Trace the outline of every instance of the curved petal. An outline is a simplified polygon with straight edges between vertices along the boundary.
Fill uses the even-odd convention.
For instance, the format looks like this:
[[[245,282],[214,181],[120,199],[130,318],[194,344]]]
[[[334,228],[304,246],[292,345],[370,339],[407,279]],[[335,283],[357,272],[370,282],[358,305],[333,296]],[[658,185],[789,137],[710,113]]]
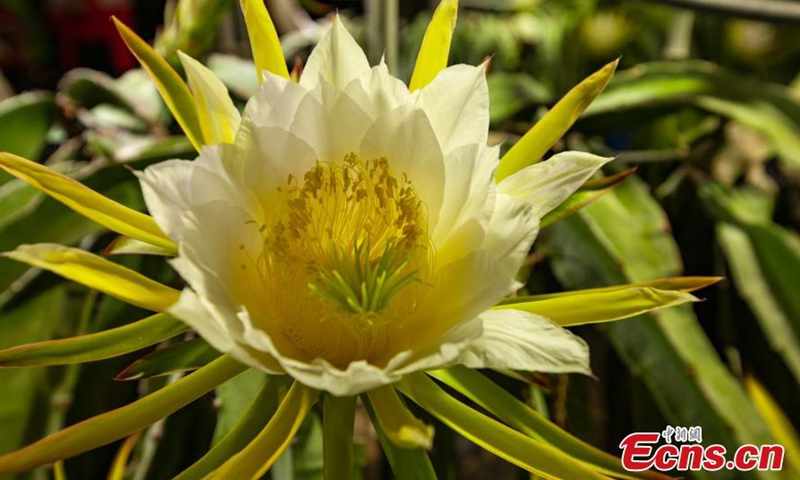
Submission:
[[[247,283],[254,280],[240,273],[249,265],[255,252],[259,252],[263,241],[258,233],[257,226],[251,224],[253,218],[227,201],[215,201],[200,205],[192,206],[192,210],[185,213],[184,220],[184,239],[179,245],[179,256],[171,261],[172,266],[179,272],[184,280],[202,297],[230,311],[236,311],[258,292],[253,292],[255,284]]]
[[[212,196],[215,190],[223,190],[216,182],[217,178],[202,169],[198,168],[189,161],[175,161],[162,162],[157,169],[147,169],[140,177],[143,194],[149,210],[161,228],[173,239],[179,242],[183,236],[183,222],[182,213],[192,205],[187,197],[192,195],[197,189],[190,180],[191,176],[196,175],[208,178],[210,181],[204,183]],[[168,188],[170,184],[177,186],[174,190]]]
[[[295,90],[302,87],[291,87],[291,100],[279,101],[276,108],[284,108],[295,111],[291,117],[285,112],[276,115],[278,120],[270,119],[274,108],[264,107],[260,101],[249,105],[242,124],[246,124],[248,118],[253,118],[253,124],[259,127],[272,126],[285,130],[304,141],[314,149],[318,160],[328,162],[340,162],[347,153],[356,152],[365,133],[373,121],[357,101],[344,91],[322,79],[311,92],[300,94]],[[293,162],[292,158],[286,158],[285,162]]]
[[[286,372],[301,383],[315,389],[326,391],[336,396],[352,396],[385,385],[398,381],[401,376],[372,365],[364,361],[353,362],[344,370],[339,369],[322,359],[316,359],[309,363],[297,361],[289,358],[278,359]]]
[[[433,349],[439,349],[447,333],[466,321],[477,316],[512,291],[515,286],[513,279],[505,267],[494,259],[490,253],[484,250],[478,250],[440,269],[430,281],[430,291],[421,299],[416,315],[406,319],[395,331],[387,344],[386,351],[391,355],[407,350],[427,352]],[[467,330],[459,333],[468,334]]]
[[[257,356],[251,355],[247,350],[251,350],[235,341],[231,333],[206,306],[202,300],[191,290],[186,289],[182,292],[178,302],[170,308],[170,313],[190,326],[205,340],[218,351],[225,353],[245,364],[273,374],[280,374],[284,372],[273,358],[260,352]]]
[[[373,120],[367,113],[359,102],[337,86],[330,84],[326,81],[321,81],[320,92],[323,98],[323,123],[316,130],[317,135],[308,137],[310,143],[317,151],[320,161],[341,162],[348,153],[358,153],[358,148],[366,133],[373,123]],[[292,124],[292,131],[301,125],[306,126],[302,111],[298,111],[298,119]]]
[[[344,89],[345,93],[356,101],[371,118],[375,119],[399,106],[409,99],[410,94],[405,84],[400,80],[390,74],[385,63],[381,62],[378,66],[374,67],[367,73],[349,83]]]
[[[296,179],[302,179],[305,172],[312,168],[318,159],[317,151],[306,141],[290,130],[277,126],[257,126],[246,117],[242,122],[239,132],[237,143],[236,161],[241,171],[239,179],[240,184],[245,186],[263,206],[266,213],[270,211],[269,204],[278,187],[286,184],[290,175]]]
[[[457,362],[471,368],[485,368],[512,369],[550,373],[564,373],[573,372],[590,374],[588,346],[583,340],[544,317],[526,312],[514,310],[486,311],[481,317],[483,321],[483,335],[464,350]]]
[[[489,222],[495,207],[496,189],[492,176],[498,162],[499,148],[476,143],[461,146],[452,151],[445,160],[445,183],[443,193],[443,201],[438,221],[431,236],[433,242],[437,249],[437,261],[441,264],[446,264],[464,256],[480,247],[485,237]]]
[[[430,122],[424,111],[411,105],[405,104],[378,118],[365,134],[359,151],[364,158],[379,158],[384,157],[388,159],[395,175],[407,175],[420,198],[427,208],[429,228],[434,229],[438,219],[443,197],[444,178],[444,160],[441,149]]]
[[[256,204],[250,192],[241,188],[241,180],[244,176],[244,164],[241,160],[241,152],[250,152],[253,148],[241,145],[222,144],[203,148],[198,158],[194,161],[180,160],[170,160],[153,165],[136,174],[139,179],[146,204],[157,223],[171,239],[180,242],[183,237],[184,214],[194,206],[216,201],[223,201],[233,204],[246,211],[252,212]]]
[[[359,77],[369,71],[369,63],[364,52],[344,26],[337,15],[332,20],[331,27],[314,49],[309,58],[300,80],[300,85],[309,90],[314,89],[323,80],[338,88],[342,89],[352,80]]]
[[[532,207],[532,214],[540,218],[555,208],[565,200],[573,193],[601,167],[614,159],[581,152],[565,152],[555,155],[547,161],[529,166],[510,176],[498,183],[498,188],[502,193],[529,203]]]
[[[206,339],[218,350],[226,352],[230,350],[243,338],[244,326],[237,316],[236,311],[240,308],[218,279],[214,279],[210,272],[201,265],[197,265],[185,260],[176,260],[171,263],[180,274],[186,278],[192,290],[184,289],[181,295],[182,303],[175,305],[169,312],[194,328],[205,338],[206,333],[212,336]],[[220,343],[222,335],[227,339],[227,343]],[[209,326],[213,324],[215,329]]]
[[[439,141],[446,153],[461,145],[473,143],[487,143],[489,127],[489,95],[485,69],[483,66],[456,65],[448,68],[439,73],[433,81],[420,91],[416,104],[425,111],[429,118]]]
[[[257,126],[276,126],[287,129],[295,119],[297,110],[302,100],[311,93],[308,89],[286,78],[264,71],[264,78],[260,89],[247,103],[244,113],[244,117],[248,118]]]
[[[454,365],[466,347],[483,335],[483,321],[476,316],[457,325],[444,335],[437,344],[414,352],[409,351],[399,354],[389,362],[387,368],[395,370],[399,374],[404,375],[418,371],[434,370]]]
[[[387,362],[385,367],[379,367],[365,361],[356,361],[349,364],[346,369],[342,370],[321,359],[310,361],[300,361],[278,354],[276,357],[286,372],[308,386],[340,396],[353,395],[395,382],[404,375],[418,371],[442,368],[455,364],[464,349],[482,335],[482,321],[476,317],[454,328],[442,338],[440,343],[419,352],[405,351],[397,354]],[[262,346],[266,349],[274,349],[269,338],[255,329],[248,338],[252,344]]]
[[[244,124],[250,123],[259,129],[266,127],[275,127],[285,130],[313,147],[320,161],[339,161],[350,152],[360,153],[359,146],[365,133],[375,119],[403,104],[409,95],[407,89],[401,81],[389,75],[386,66],[382,64],[354,78],[345,86],[334,85],[326,79],[319,80],[310,91],[305,87],[273,75],[267,75],[261,90],[246,106]],[[285,163],[294,163],[294,158],[285,158]],[[263,151],[269,153],[272,145],[268,145]]]
[[[482,248],[490,253],[499,265],[500,274],[510,282],[521,267],[538,232],[538,218],[532,214],[533,207],[528,203],[515,199],[504,194],[498,193],[494,210],[487,231]]]

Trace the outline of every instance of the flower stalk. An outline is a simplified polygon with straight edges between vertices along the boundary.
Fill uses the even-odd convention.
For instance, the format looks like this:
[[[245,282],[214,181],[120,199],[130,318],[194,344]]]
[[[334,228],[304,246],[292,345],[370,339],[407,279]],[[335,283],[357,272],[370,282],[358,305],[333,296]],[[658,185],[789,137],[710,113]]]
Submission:
[[[326,393],[323,398],[323,479],[328,480],[347,480],[352,478],[354,470],[353,457],[353,439],[356,404],[356,397],[336,397]]]

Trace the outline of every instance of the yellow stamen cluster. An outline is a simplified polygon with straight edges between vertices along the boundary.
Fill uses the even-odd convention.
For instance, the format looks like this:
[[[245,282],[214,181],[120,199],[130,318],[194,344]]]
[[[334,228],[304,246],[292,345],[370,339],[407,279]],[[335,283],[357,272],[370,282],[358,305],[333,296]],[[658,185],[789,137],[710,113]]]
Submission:
[[[310,248],[316,258],[327,258],[331,255],[330,247],[351,248],[369,242],[368,258],[375,261],[389,246],[403,250],[412,250],[424,235],[426,226],[419,199],[406,176],[399,180],[392,174],[386,158],[364,161],[352,153],[346,156],[342,164],[318,164],[305,174],[301,186],[293,176],[289,176],[286,186],[278,189],[286,196],[285,203],[287,209],[282,218],[273,225],[266,239],[272,251],[287,253],[302,251],[307,257]]]
[[[430,267],[430,249],[424,208],[408,177],[394,175],[386,158],[364,160],[350,153],[340,163],[318,163],[305,173],[301,181],[291,175],[278,190],[278,200],[264,225],[258,227],[264,240],[262,253],[245,269],[255,266],[265,297],[262,310],[271,312],[269,321],[299,349],[310,356],[344,364],[355,359],[366,359],[377,350],[400,319],[416,306],[413,291],[421,287]]]

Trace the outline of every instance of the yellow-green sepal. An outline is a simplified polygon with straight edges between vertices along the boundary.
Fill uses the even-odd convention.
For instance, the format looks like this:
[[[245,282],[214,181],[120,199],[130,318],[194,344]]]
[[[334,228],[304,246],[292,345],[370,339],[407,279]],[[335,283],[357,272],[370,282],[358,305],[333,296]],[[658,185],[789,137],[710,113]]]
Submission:
[[[671,477],[655,472],[627,472],[620,463],[620,459],[578,439],[555,424],[477,371],[460,366],[428,372],[431,376],[468,398],[511,427],[533,439],[548,443],[583,463],[588,467],[600,473],[618,478],[637,479],[667,480]]]
[[[197,338],[186,341],[177,342],[151,352],[135,361],[126,367],[114,377],[114,381],[128,381],[151,378],[196,370],[220,357],[222,353],[215,349],[202,338]]]
[[[752,376],[745,376],[744,381],[746,391],[778,443],[784,447],[786,458],[790,464],[786,470],[792,469],[796,474],[800,473],[800,437],[789,419],[765,387]]]
[[[458,8],[458,0],[442,0],[436,10],[424,36],[409,85],[409,90],[413,91],[423,88],[433,80],[439,72],[447,67],[453,32],[456,24]]]
[[[196,60],[180,51],[177,52],[184,68],[193,95],[196,112],[203,136],[204,144],[209,145],[224,143],[233,143],[242,117],[230,97],[227,89],[220,79],[209,69]]]
[[[155,246],[173,254],[177,251],[177,247],[162,231],[150,216],[124,206],[94,191],[75,180],[40,164],[9,153],[0,153],[0,168],[46,194],[87,218],[115,232]]]
[[[498,183],[507,177],[528,166],[538,162],[553,145],[565,134],[596,97],[605,89],[612,77],[620,60],[615,60],[588,77],[570,91],[504,155],[495,174],[495,178]]]
[[[157,314],[116,328],[89,334],[54,340],[26,344],[0,350],[0,368],[16,367],[29,367],[65,365],[96,361],[119,356],[156,344],[173,337],[189,329],[188,325],[167,314]]]
[[[540,221],[540,229],[543,229],[577,212],[609,192],[619,185],[636,171],[635,167],[622,172],[600,178],[589,180],[577,191],[570,196],[561,204],[553,210],[547,213]]]
[[[202,480],[249,444],[264,427],[274,415],[291,384],[291,377],[285,376],[267,376],[265,382],[250,404],[230,431],[218,442],[199,460],[173,478],[173,480]]]
[[[140,437],[140,431],[130,436],[122,443],[115,456],[108,474],[107,480],[124,480],[126,475],[129,459]]]
[[[431,449],[434,431],[432,426],[427,425],[412,414],[403,403],[392,385],[385,385],[367,392],[368,396],[383,430],[392,442],[402,448],[420,448]]]
[[[339,397],[326,393],[323,400],[323,419],[322,423],[323,433],[323,479],[331,479],[352,480],[354,471],[353,455],[353,438],[357,397]]]
[[[163,312],[176,303],[180,295],[180,292],[144,276],[139,273],[86,251],[57,244],[40,243],[42,244],[22,245],[13,251],[2,253],[3,256],[46,270],[139,307],[158,312]]]
[[[507,309],[522,310],[546,317],[562,326],[572,326],[593,323],[609,322],[631,317],[662,308],[700,301],[689,292],[717,283],[721,278],[717,277],[679,277],[674,278],[569,292],[533,296],[511,297],[504,300],[493,309]]]
[[[170,64],[132,30],[116,18],[111,17],[121,37],[131,51],[154,82],[169,109],[195,148],[199,151],[204,143],[204,137],[195,108],[194,99],[187,85]]]
[[[407,376],[397,384],[398,389],[405,395],[461,435],[500,457],[532,473],[548,478],[566,479],[607,480],[611,478],[594,471],[552,446],[536,441],[485,415],[467,406],[448,394],[423,373],[414,373]]]
[[[148,255],[168,257],[174,257],[177,253],[173,250],[160,247],[126,236],[119,236],[110,242],[103,252],[103,256],[126,255]]]
[[[264,82],[263,74],[264,70],[288,79],[290,77],[277,32],[263,0],[241,0],[241,7],[245,20],[259,80],[259,82]]]
[[[222,466],[207,477],[208,480],[225,480],[229,479],[258,480],[264,475],[288,446],[302,423],[306,415],[318,398],[320,392],[295,382],[272,418],[254,440],[238,453],[226,461]]]
[[[377,434],[380,443],[394,476],[398,480],[436,480],[437,477],[427,451],[423,448],[402,448],[398,446],[391,440],[384,430],[367,395],[361,394],[361,401]]]
[[[0,457],[0,476],[29,471],[35,468],[78,455],[128,436],[149,426],[176,411],[220,385],[227,380],[245,371],[247,367],[225,356],[195,372],[167,386],[128,405],[94,417],[57,432],[33,444]]]

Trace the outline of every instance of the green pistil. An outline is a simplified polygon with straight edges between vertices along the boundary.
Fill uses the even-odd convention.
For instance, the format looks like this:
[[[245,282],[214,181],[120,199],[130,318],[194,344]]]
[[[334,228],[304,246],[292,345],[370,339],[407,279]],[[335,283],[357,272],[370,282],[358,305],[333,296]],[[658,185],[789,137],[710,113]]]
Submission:
[[[394,243],[390,242],[377,260],[371,260],[369,243],[354,246],[352,257],[341,251],[335,251],[329,258],[329,267],[319,270],[317,279],[307,285],[311,290],[343,310],[359,314],[379,311],[386,307],[392,298],[417,277],[418,269],[404,274],[409,262],[400,257]]]

